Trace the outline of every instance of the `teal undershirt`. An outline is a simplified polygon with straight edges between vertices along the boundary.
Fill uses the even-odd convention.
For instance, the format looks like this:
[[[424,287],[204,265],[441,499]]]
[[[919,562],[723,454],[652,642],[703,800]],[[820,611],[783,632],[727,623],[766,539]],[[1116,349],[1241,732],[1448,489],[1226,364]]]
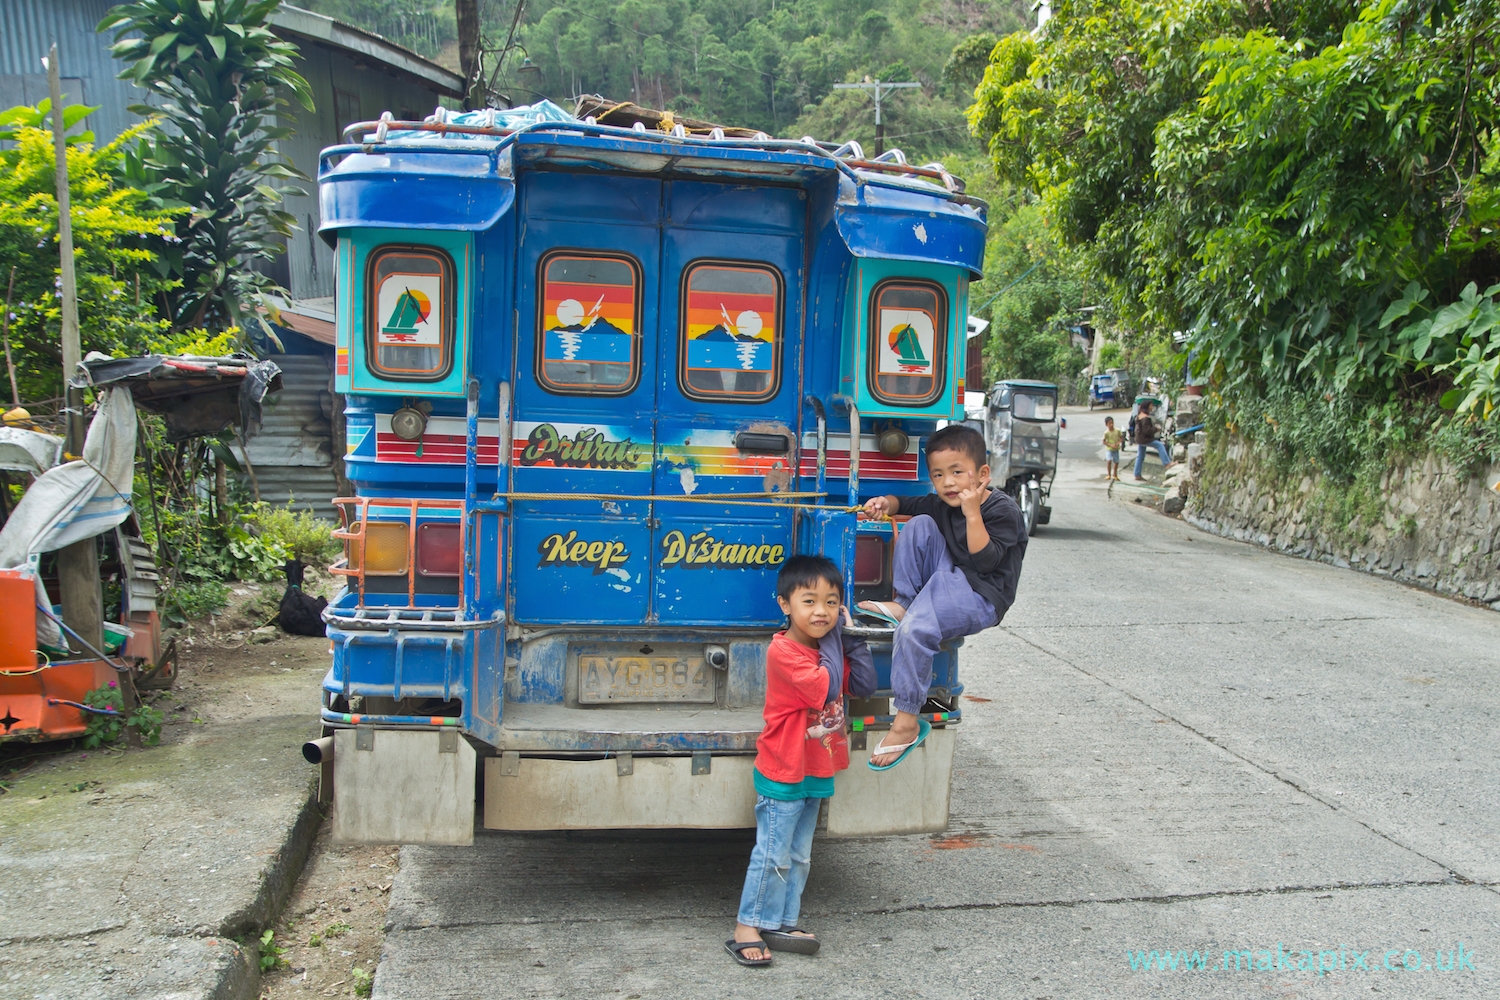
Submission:
[[[770,799],[782,801],[793,801],[814,798],[831,798],[834,793],[834,777],[807,776],[799,783],[787,783],[774,781],[766,777],[757,769],[753,769],[755,788],[758,794]]]

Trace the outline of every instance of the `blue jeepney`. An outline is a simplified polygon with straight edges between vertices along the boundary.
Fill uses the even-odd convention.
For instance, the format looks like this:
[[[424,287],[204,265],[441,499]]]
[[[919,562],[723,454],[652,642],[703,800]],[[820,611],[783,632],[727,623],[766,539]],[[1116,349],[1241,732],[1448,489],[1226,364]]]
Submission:
[[[346,471],[357,495],[340,499],[346,586],[326,611],[332,658],[321,709],[336,836],[343,841],[470,843],[476,822],[495,830],[754,827],[751,763],[761,721],[766,645],[783,622],[773,593],[777,567],[793,552],[823,552],[839,562],[855,597],[888,597],[899,523],[858,521],[851,509],[870,494],[927,492],[922,443],[942,422],[961,419],[968,287],[981,268],[986,209],[938,164],[910,166],[897,150],[869,160],[858,146],[619,127],[578,119],[545,102],[530,108],[360,123],[320,159],[321,235],[337,249],[336,389],[346,399]],[[872,633],[883,690],[852,707],[854,759],[824,817],[829,835],[923,832],[946,826],[958,695],[957,644],[939,656],[926,715],[936,729],[925,749],[888,774],[867,769],[866,734],[889,725],[889,633]]]

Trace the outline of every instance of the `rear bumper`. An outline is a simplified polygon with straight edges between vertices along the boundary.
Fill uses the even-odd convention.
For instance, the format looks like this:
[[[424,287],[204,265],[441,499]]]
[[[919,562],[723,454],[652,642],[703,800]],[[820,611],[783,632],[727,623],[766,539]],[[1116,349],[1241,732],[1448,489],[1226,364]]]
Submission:
[[[755,827],[754,758],[748,754],[640,757],[627,755],[589,761],[506,754],[485,759],[483,824],[486,829],[505,831],[539,831],[641,829],[732,829]],[[861,837],[939,832],[947,828],[956,731],[937,730],[898,767],[882,773],[868,770],[869,750],[851,751],[851,767],[835,776],[835,795],[828,800],[821,825],[829,837]]]

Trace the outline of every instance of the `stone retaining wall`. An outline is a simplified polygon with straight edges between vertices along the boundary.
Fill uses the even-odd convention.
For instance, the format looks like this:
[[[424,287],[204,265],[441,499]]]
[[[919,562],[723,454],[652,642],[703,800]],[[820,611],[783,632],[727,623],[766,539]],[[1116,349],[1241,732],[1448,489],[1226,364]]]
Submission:
[[[1492,466],[1481,476],[1463,477],[1448,461],[1434,454],[1389,470],[1380,482],[1381,511],[1373,524],[1330,525],[1316,501],[1322,484],[1318,475],[1287,480],[1246,441],[1231,436],[1221,454],[1211,455],[1192,483],[1183,517],[1200,528],[1222,536],[1248,541],[1290,554],[1386,576],[1443,593],[1485,602],[1500,611],[1500,495],[1493,489],[1500,480],[1500,466]]]

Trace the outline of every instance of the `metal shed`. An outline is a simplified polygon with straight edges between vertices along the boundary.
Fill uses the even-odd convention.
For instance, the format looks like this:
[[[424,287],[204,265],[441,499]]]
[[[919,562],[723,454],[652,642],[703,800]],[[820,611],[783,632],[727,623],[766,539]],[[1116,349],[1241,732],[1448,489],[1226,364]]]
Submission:
[[[296,68],[310,83],[316,110],[293,116],[296,135],[283,144],[282,151],[303,173],[315,178],[319,150],[340,141],[343,126],[390,109],[401,117],[426,116],[440,101],[463,96],[461,76],[375,34],[293,6],[283,5],[273,16],[274,31],[300,47],[302,57]],[[115,0],[3,0],[0,4],[0,108],[36,103],[48,93],[41,60],[55,41],[59,46],[64,91],[70,103],[82,102],[100,107],[85,123],[103,143],[141,119],[127,107],[148,102],[149,94],[116,76],[123,67],[108,51],[112,36],[94,31]],[[333,295],[332,254],[316,234],[320,220],[314,182],[305,182],[301,194],[287,197],[286,205],[301,225],[272,273],[299,300]]]

